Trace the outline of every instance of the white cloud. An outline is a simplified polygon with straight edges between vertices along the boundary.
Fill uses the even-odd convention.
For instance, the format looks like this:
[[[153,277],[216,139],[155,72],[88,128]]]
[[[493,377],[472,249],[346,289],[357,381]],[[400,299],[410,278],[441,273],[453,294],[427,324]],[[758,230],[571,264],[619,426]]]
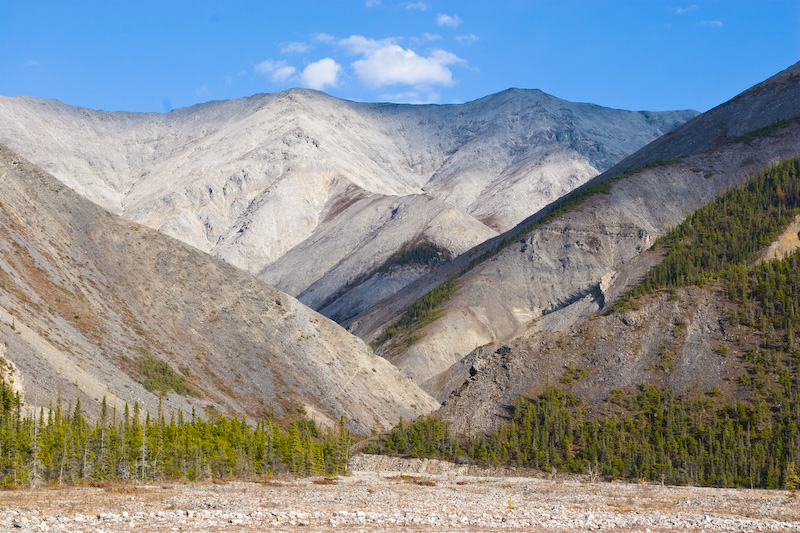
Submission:
[[[373,7],[379,6],[381,4],[381,0],[366,0],[366,7],[370,8]]]
[[[285,54],[294,53],[304,53],[309,51],[315,47],[309,43],[301,42],[292,42],[285,45],[281,48],[281,53]]]
[[[332,43],[336,38],[331,35],[323,33],[316,33],[311,35],[311,40],[317,42]]]
[[[40,64],[38,60],[34,59],[29,59],[25,64],[26,67],[36,67],[40,66]]]
[[[196,96],[201,97],[206,97],[210,95],[210,91],[207,85],[202,85],[204,86],[199,87],[194,90]]]
[[[462,21],[458,15],[454,15],[452,16],[444,14],[438,14],[436,20],[438,25],[441,26],[453,27],[454,28],[460,25]]]
[[[423,40],[428,41],[442,40],[442,36],[438,34],[433,34],[426,32],[425,31],[422,35]]]
[[[344,39],[340,39],[337,44],[346,48],[351,52],[357,54],[366,55],[386,46],[393,44],[396,42],[392,39],[377,40],[358,35],[352,35]]]
[[[330,58],[325,58],[316,62],[309,64],[303,71],[300,77],[303,85],[311,89],[321,90],[326,86],[335,87],[338,82],[338,77],[342,67]]]
[[[273,72],[271,77],[273,81],[280,82],[285,82],[296,72],[296,68],[294,66],[290,66],[286,66],[280,67]]]
[[[420,1],[421,2],[407,2],[403,4],[407,10],[416,10],[425,11],[431,8],[428,3]]]
[[[687,7],[678,7],[674,9],[676,15],[682,15],[689,12],[695,11],[698,9],[697,5],[691,5]]]
[[[442,50],[435,50],[428,57],[424,57],[411,50],[403,48],[395,44],[385,44],[364,53],[365,57],[352,63],[356,75],[367,84],[376,87],[386,86],[395,84],[420,85],[452,85],[452,73],[447,65],[465,62],[452,53]]]
[[[479,39],[476,35],[472,34],[467,34],[465,35],[457,36],[456,39],[461,42],[477,42]]]
[[[698,25],[702,27],[721,28],[723,27],[723,22],[719,20],[703,20],[698,23]]]
[[[292,66],[288,65],[286,61],[280,61],[266,60],[258,64],[253,68],[258,72],[265,75],[269,75],[272,81],[277,82],[285,82],[296,72],[296,68]]]

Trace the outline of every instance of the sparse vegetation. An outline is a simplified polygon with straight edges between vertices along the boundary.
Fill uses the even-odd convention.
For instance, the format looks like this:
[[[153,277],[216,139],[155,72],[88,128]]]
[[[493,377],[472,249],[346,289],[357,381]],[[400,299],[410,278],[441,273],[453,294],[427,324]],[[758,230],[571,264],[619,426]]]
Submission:
[[[396,266],[413,265],[421,265],[432,266],[449,260],[453,257],[449,251],[440,247],[434,243],[424,241],[412,249],[399,252],[388,259],[378,270],[378,272],[387,272]]]
[[[143,348],[139,348],[142,356],[138,364],[138,370],[142,378],[141,384],[150,392],[158,392],[166,394],[173,391],[180,395],[189,396],[194,395],[185,378],[176,374],[168,364],[163,361],[156,359],[150,352]]]
[[[794,117],[796,118],[779,120],[761,128],[756,129],[733,139],[733,142],[740,142],[748,144],[758,138],[771,136],[778,130],[794,122],[800,121],[800,117]]]
[[[429,313],[426,321],[416,321],[407,313],[415,314],[421,308],[428,308],[430,302],[436,302],[434,309],[446,302],[455,291],[450,289],[453,285],[457,286],[457,280],[477,266],[492,258],[508,246],[519,241],[520,236],[525,235],[561,216],[570,212],[590,198],[598,194],[609,194],[615,181],[649,168],[670,165],[681,161],[681,158],[667,160],[657,159],[649,162],[644,165],[631,168],[620,174],[595,182],[589,182],[568,193],[540,211],[539,216],[530,221],[527,226],[513,236],[497,240],[489,249],[473,259],[456,274],[405,309],[400,319],[382,333],[371,345],[375,348],[387,342],[399,333],[412,332],[438,319],[441,315],[433,312]],[[598,238],[596,243],[592,242],[589,246],[596,245],[596,250],[600,248],[600,243]],[[397,328],[400,322],[404,322],[404,326]]]
[[[431,323],[441,316],[438,307],[451,296],[458,288],[458,281],[454,279],[441,285],[428,293],[406,309],[397,321],[386,329],[376,340],[378,345],[382,344],[400,334],[410,333]]]
[[[584,369],[568,368],[559,381],[563,384],[571,384],[587,376],[587,371]]]
[[[714,279],[727,279],[732,292],[741,296],[742,284],[747,275],[748,262],[756,252],[769,244],[800,210],[800,157],[786,161],[752,178],[741,186],[734,188],[689,216],[684,222],[656,242],[656,246],[666,250],[665,260],[648,272],[643,282],[623,296],[608,312],[614,312],[643,294],[690,285],[702,285]]]

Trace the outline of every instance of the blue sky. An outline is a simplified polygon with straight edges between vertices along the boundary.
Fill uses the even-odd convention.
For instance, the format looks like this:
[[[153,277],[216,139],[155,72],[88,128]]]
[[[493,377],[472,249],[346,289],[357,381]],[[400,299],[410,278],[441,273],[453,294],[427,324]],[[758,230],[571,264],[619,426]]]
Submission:
[[[536,88],[561,98],[632,110],[709,109],[800,60],[800,0],[749,1],[575,0],[482,1],[316,0],[249,1],[171,0],[154,1],[0,0],[0,96],[32,95],[96,109],[162,112],[211,100],[229,99],[305,86],[350,100],[448,104],[470,101],[511,87]]]

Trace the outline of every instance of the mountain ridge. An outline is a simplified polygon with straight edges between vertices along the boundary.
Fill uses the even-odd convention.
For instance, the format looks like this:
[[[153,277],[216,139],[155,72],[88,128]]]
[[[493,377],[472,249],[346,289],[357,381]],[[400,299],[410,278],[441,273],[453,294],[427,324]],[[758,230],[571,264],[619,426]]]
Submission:
[[[211,102],[163,114],[96,112],[47,101],[0,98],[0,140],[54,174],[80,193],[116,213],[159,230],[248,271],[342,322],[374,301],[370,287],[382,294],[396,290],[426,271],[377,275],[376,269],[398,251],[426,239],[457,255],[524,219],[538,205],[545,205],[647,142],[694,116],[695,112],[630,112],[568,102],[534,89],[509,91],[465,104],[425,106],[349,103],[315,91],[292,90],[231,101]],[[316,246],[320,241],[337,240],[324,255]],[[347,235],[333,235],[332,226],[347,227]],[[409,216],[389,216],[398,208]],[[371,231],[375,226],[386,226],[379,235]],[[346,216],[337,206],[348,206]],[[349,223],[358,216],[360,226]]]
[[[598,193],[554,220],[545,218],[555,206],[548,206],[502,236],[481,245],[407,287],[402,293],[384,300],[347,323],[352,332],[373,342],[401,311],[453,275],[459,278],[459,290],[436,311],[440,318],[405,337],[415,339],[410,345],[401,337],[378,350],[420,382],[428,382],[425,389],[441,399],[440,380],[435,376],[481,345],[500,345],[525,332],[529,323],[556,310],[564,320],[554,322],[554,329],[564,329],[598,308],[598,298],[623,265],[651,246],[656,237],[681,220],[687,213],[748,176],[782,158],[794,156],[800,150],[794,133],[798,124],[788,122],[772,142],[765,136],[747,143],[734,137],[764,127],[767,120],[792,118],[800,114],[800,84],[793,83],[800,68],[799,63],[714,109],[710,116],[702,114],[585,184],[584,191],[596,186]],[[728,120],[732,137],[714,151],[708,151],[707,142],[697,143],[697,152],[670,161],[655,157],[667,154],[661,147],[678,138],[680,150],[692,140],[691,133],[696,128],[704,139]],[[785,104],[772,114],[743,113],[740,107],[757,97],[761,107],[769,107],[776,96]],[[506,243],[487,258],[480,257],[498,243]],[[463,270],[473,259],[483,261],[476,265]]]

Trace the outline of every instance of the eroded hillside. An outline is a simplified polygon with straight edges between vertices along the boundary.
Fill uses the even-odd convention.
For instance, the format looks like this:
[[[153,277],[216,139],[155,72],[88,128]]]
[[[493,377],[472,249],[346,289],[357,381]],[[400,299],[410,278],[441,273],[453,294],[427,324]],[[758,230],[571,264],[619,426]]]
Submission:
[[[348,103],[314,91],[294,90],[232,101],[208,103],[163,114],[110,113],[70,107],[54,101],[28,98],[0,98],[0,140],[86,197],[127,218],[156,229],[244,269],[341,322],[428,272],[430,265],[418,264],[410,268],[385,268],[393,256],[430,241],[456,256],[510,227],[654,139],[694,116],[695,112],[629,112],[563,101],[538,91],[511,90],[463,105],[423,106]]]
[[[542,329],[564,331],[601,308],[607,291],[636,280],[647,265],[636,271],[637,257],[683,218],[730,187],[782,159],[800,154],[800,125],[792,119],[800,113],[800,87],[797,83],[797,65],[707,113],[699,116],[657,143],[658,154],[666,153],[667,140],[677,143],[681,150],[695,148],[669,160],[650,158],[650,145],[631,156],[631,160],[649,162],[635,169],[627,160],[597,179],[597,191],[554,219],[544,210],[504,236],[498,251],[482,256],[490,244],[477,248],[458,263],[447,265],[352,321],[352,330],[368,340],[386,340],[380,336],[395,315],[445,280],[456,276],[457,290],[437,307],[432,321],[400,333],[380,345],[378,349],[440,399],[451,392],[436,376],[477,348],[486,345],[496,348],[524,334],[536,319]],[[773,101],[780,103],[774,112],[760,114],[747,111],[755,106],[769,107]],[[706,142],[710,130],[716,131],[713,142]],[[773,120],[784,120],[764,130]],[[692,140],[694,131],[698,131],[696,144]]]
[[[27,405],[45,404],[60,395],[66,401],[81,400],[84,410],[95,411],[104,396],[115,407],[137,402],[154,413],[163,397],[165,410],[180,408],[187,413],[261,416],[272,412],[279,417],[304,413],[325,424],[346,415],[353,430],[363,433],[392,425],[401,417],[413,418],[439,405],[343,328],[239,269],[155,231],[124,220],[90,202],[3,146],[0,150],[0,337],[4,360],[12,364]]]

